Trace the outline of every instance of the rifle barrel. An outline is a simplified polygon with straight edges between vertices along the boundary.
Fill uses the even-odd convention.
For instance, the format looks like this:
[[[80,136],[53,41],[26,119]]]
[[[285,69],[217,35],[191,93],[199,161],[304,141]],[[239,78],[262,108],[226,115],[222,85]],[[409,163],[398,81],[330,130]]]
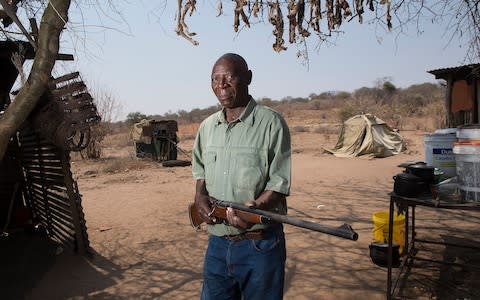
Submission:
[[[258,209],[250,208],[238,203],[235,203],[216,199],[214,202],[217,205],[224,207],[232,207],[232,208],[260,215],[267,218],[272,221],[283,223],[311,230],[328,234],[355,241],[358,239],[358,234],[353,230],[351,226],[346,223],[338,227],[334,227],[311,222],[267,211]]]

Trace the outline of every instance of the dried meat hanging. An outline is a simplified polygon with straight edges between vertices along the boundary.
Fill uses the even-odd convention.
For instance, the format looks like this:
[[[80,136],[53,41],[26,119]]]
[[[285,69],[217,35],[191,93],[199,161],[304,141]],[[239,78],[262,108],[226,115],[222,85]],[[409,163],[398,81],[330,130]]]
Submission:
[[[388,29],[392,30],[391,15],[391,0],[380,0],[376,1],[370,0],[324,0],[325,9],[322,14],[321,0],[309,0],[305,3],[306,0],[286,0],[281,2],[278,0],[267,0],[267,6],[263,6],[263,0],[233,0],[235,4],[233,11],[234,15],[233,30],[238,32],[242,20],[246,27],[250,27],[250,16],[258,17],[258,13],[264,8],[268,10],[268,20],[274,27],[273,34],[275,38],[275,42],[272,47],[277,53],[287,49],[283,38],[284,28],[284,21],[283,17],[282,6],[286,8],[286,18],[289,23],[289,43],[294,43],[298,42],[297,35],[305,38],[310,36],[309,28],[311,27],[316,34],[321,34],[320,25],[320,20],[325,16],[327,20],[327,28],[330,32],[336,30],[342,25],[343,19],[358,16],[359,24],[363,24],[364,5],[374,12],[376,5],[387,5],[386,20]],[[177,25],[176,30],[177,34],[185,38],[195,45],[199,43],[192,38],[195,34],[194,32],[190,33],[184,19],[188,13],[191,16],[196,9],[196,0],[177,0],[178,5],[177,16]],[[222,0],[218,0],[218,16],[223,15],[223,5]],[[306,8],[309,4],[309,19],[304,21]],[[247,5],[249,14],[247,15],[245,11]],[[351,11],[354,10],[355,16]]]

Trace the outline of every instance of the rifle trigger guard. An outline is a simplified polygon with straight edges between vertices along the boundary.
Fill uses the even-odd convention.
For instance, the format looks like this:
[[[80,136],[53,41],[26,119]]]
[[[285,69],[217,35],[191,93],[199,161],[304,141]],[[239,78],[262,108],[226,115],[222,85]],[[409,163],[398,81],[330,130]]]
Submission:
[[[215,208],[215,206],[213,206],[211,211],[206,215],[209,217],[210,217],[214,214]]]

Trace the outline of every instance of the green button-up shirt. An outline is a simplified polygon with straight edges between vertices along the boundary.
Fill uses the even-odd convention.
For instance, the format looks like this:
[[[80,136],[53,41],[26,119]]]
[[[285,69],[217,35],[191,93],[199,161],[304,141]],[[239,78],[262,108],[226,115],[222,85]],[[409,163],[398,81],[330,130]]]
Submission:
[[[272,190],[289,196],[291,179],[291,142],[288,126],[280,114],[265,106],[257,104],[252,98],[243,113],[235,122],[227,123],[223,110],[212,115],[202,122],[198,131],[194,145],[192,163],[192,172],[195,179],[205,179],[206,188],[210,196],[222,200],[240,203],[256,199],[264,190]],[[222,224],[208,225],[208,231],[214,235],[233,235],[241,232],[236,228]],[[286,214],[286,207],[279,206],[272,210],[278,213]],[[254,226],[251,230],[264,228],[259,224]]]

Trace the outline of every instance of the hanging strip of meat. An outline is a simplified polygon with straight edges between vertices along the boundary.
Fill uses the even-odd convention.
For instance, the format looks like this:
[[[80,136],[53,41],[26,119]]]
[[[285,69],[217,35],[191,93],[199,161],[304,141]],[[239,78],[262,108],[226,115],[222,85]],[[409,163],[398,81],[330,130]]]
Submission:
[[[363,18],[362,14],[364,13],[363,5],[363,1],[365,0],[355,0],[355,10],[358,15],[360,25],[361,24],[363,24]]]
[[[295,0],[289,0],[287,7],[288,10],[287,17],[289,21],[289,40],[290,44],[295,42],[296,32],[295,32],[297,25],[297,6],[295,2]]]
[[[256,0],[254,3],[253,7],[252,8],[252,14],[254,17],[258,17],[258,12],[259,12],[261,8],[261,4],[259,0]]]
[[[334,4],[333,0],[326,0],[326,6],[328,25],[328,29],[330,30],[334,29],[335,25],[335,19],[334,8]]]
[[[305,4],[304,0],[298,0],[297,7],[297,21],[298,33],[304,37],[307,37],[311,34],[307,30],[303,28],[303,24],[305,12]]]
[[[279,3],[278,0],[275,2],[268,2],[269,8],[269,21],[275,28],[273,31],[273,35],[275,36],[276,40],[273,45],[273,49],[277,52],[288,49],[282,45],[284,45],[283,35],[284,29],[283,15]]]
[[[217,9],[218,13],[217,13],[216,17],[218,17],[223,14],[223,5],[222,0],[219,0],[218,3]]]
[[[367,0],[367,5],[368,5],[370,10],[373,11],[374,11],[374,9],[373,0]]]
[[[320,19],[322,18],[321,13],[321,4],[320,0],[310,0],[310,20],[309,22],[315,32],[320,32],[320,28],[319,23],[320,25]]]
[[[239,22],[239,18],[240,16],[247,27],[250,27],[250,24],[248,18],[245,13],[243,9],[243,8],[247,3],[247,1],[245,0],[235,0],[236,4],[236,6],[234,12],[234,31],[237,32],[238,30],[239,25],[240,21]]]
[[[352,15],[352,13],[349,5],[347,0],[338,0],[339,5],[342,10],[343,10],[343,14],[344,18],[345,18]]]
[[[341,25],[342,21],[342,15],[341,0],[336,0],[335,7],[334,25],[335,26],[338,28]]]
[[[392,29],[392,25],[391,20],[392,19],[391,14],[391,1],[389,0],[384,1],[387,3],[387,17],[386,15],[387,25],[388,29],[390,30]],[[478,2],[477,3],[478,5]]]
[[[194,45],[198,45],[199,43],[191,37],[196,35],[197,34],[193,32],[191,33],[189,32],[187,24],[185,22],[185,17],[190,10],[190,17],[196,9],[196,0],[187,0],[185,4],[185,5],[182,6],[182,0],[178,0],[178,9],[176,19],[177,17],[177,26],[175,30],[176,34],[183,37],[189,41]]]

